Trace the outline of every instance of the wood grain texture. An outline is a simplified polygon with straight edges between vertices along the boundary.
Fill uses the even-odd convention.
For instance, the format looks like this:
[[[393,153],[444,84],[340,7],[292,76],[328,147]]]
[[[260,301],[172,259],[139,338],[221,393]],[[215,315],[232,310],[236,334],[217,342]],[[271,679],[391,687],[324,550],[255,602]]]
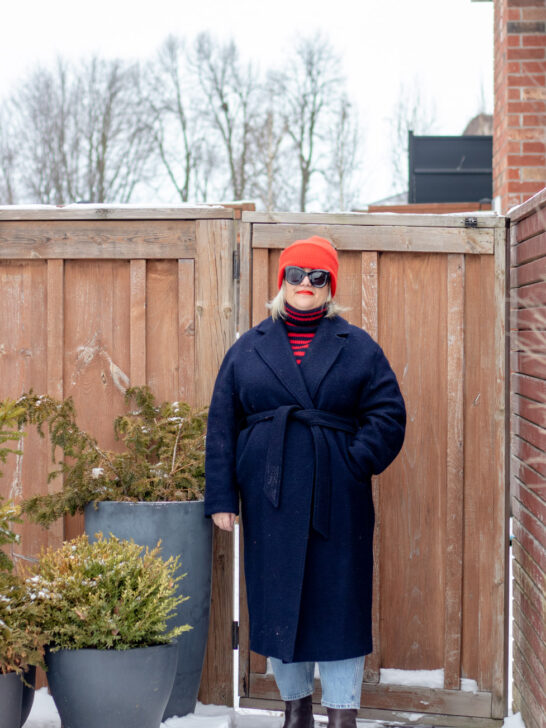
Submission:
[[[464,255],[448,255],[447,266],[447,438],[446,515],[446,562],[444,662],[444,689],[460,689],[462,607],[463,518],[464,462],[463,380],[464,374]]]
[[[195,406],[195,377],[197,365],[195,358],[195,264],[193,259],[178,260],[178,390],[180,399]]]
[[[422,713],[418,711],[411,711],[384,710],[377,708],[361,707],[358,712],[358,717],[362,719],[377,722],[385,728],[389,728],[389,724],[394,723],[400,728],[421,728],[421,726],[427,726],[451,728],[502,728],[503,721],[486,718],[475,717],[464,715],[445,715],[433,713]],[[267,699],[240,698],[240,707],[245,708],[253,707],[265,710],[273,710],[282,711],[285,705],[281,700]],[[326,708],[315,703],[313,707],[313,714],[326,715]]]
[[[146,266],[146,260],[131,260],[130,265],[130,378],[131,386],[141,386],[146,384]]]
[[[382,226],[408,226],[437,228],[443,232],[445,228],[457,227],[464,228],[466,218],[471,217],[476,218],[478,228],[490,228],[505,227],[505,218],[494,213],[490,212],[448,215],[436,214],[424,214],[354,213],[316,213],[248,212],[244,211],[242,217],[243,221],[256,224],[269,223],[299,225],[308,225],[307,232],[304,237],[308,237],[316,232],[319,225],[327,225],[331,227],[335,225]]]
[[[239,304],[237,330],[241,334],[250,328],[252,296],[252,257],[251,252],[252,238],[252,226],[248,223],[239,222],[239,233],[240,237],[239,252],[240,273],[239,290]]]
[[[64,392],[63,371],[64,325],[64,260],[48,260],[47,265],[47,381],[46,390],[49,395],[60,400],[63,399]],[[49,527],[49,545],[59,547],[63,541],[64,533],[64,519],[60,519]],[[62,489],[62,475],[48,484],[47,489],[49,493]],[[46,441],[49,448],[49,437]]]
[[[195,374],[195,402],[197,406],[208,405],[218,370],[226,352],[235,339],[235,325],[236,319],[232,263],[235,246],[235,236],[233,226],[229,221],[218,220],[196,222],[195,299],[195,352],[197,367]],[[213,545],[213,573],[209,640],[207,646],[200,697],[203,702],[229,705],[233,705],[233,663],[231,647],[231,631],[233,616],[232,589],[233,580],[233,534],[215,529]]]
[[[439,236],[439,231],[432,227],[418,227],[411,225],[370,226],[348,225],[314,225],[311,229],[305,224],[257,224],[253,225],[253,248],[283,248],[295,240],[305,238],[312,234],[320,235],[331,241],[338,250],[370,250],[441,253],[494,254],[494,230],[489,228],[468,229],[455,227],[444,228]]]
[[[406,403],[407,415],[406,437],[402,452],[380,477],[381,543],[380,579],[381,583],[381,666],[388,668],[415,669],[436,669],[444,663],[444,629],[445,561],[447,409],[446,256],[382,253],[379,280],[379,340],[397,376]]]
[[[101,221],[112,220],[160,220],[164,219],[179,220],[212,219],[231,219],[235,216],[233,210],[217,205],[187,206],[127,205],[93,204],[78,204],[67,205],[37,205],[27,206],[23,205],[5,206],[0,206],[0,221],[53,221],[60,220],[64,221],[85,220]]]
[[[0,258],[11,259],[44,259],[53,258],[76,259],[156,259],[191,256],[195,255],[195,223],[191,221],[173,221],[167,220],[147,221],[115,220],[102,222],[79,220],[70,222],[49,221],[45,222],[0,222]]]
[[[368,708],[376,708],[400,711],[415,712],[422,714],[431,713],[460,716],[465,715],[484,718],[490,718],[491,702],[491,694],[486,692],[475,693],[453,690],[434,689],[415,686],[377,685],[370,685],[363,683],[360,703]],[[278,699],[279,694],[273,675],[253,675],[252,684],[252,694],[261,699]],[[315,685],[314,700],[320,697],[320,684],[317,679]]]
[[[178,399],[179,351],[179,300],[178,260],[147,260],[146,273],[146,366],[147,383],[160,401],[169,400],[173,401]]]
[[[381,661],[381,590],[380,575],[381,553],[381,528],[382,520],[379,477],[372,476],[372,492],[375,514],[372,596],[372,630],[373,652],[365,657],[364,682],[379,684]],[[378,276],[379,254],[375,252],[362,252],[361,257],[361,325],[374,339],[378,341]]]
[[[269,298],[269,253],[265,248],[260,250],[253,250],[252,273],[252,308],[251,325],[255,326],[265,317],[266,311],[265,305]]]

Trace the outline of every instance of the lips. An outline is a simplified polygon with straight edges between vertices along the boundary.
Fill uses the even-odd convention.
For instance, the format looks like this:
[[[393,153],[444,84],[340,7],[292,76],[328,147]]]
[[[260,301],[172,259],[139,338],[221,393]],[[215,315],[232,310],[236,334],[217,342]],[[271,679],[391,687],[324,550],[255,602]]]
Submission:
[[[297,295],[313,295],[313,292],[308,290],[297,291]]]

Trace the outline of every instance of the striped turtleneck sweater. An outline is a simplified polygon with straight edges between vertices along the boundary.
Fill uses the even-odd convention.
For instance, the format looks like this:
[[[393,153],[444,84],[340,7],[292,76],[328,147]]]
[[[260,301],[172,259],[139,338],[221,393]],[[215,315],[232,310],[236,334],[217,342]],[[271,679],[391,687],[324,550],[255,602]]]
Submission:
[[[300,364],[315,334],[319,324],[326,313],[326,307],[320,307],[306,311],[302,311],[293,307],[285,303],[286,317],[284,321],[287,329],[288,337],[290,344],[298,365]]]

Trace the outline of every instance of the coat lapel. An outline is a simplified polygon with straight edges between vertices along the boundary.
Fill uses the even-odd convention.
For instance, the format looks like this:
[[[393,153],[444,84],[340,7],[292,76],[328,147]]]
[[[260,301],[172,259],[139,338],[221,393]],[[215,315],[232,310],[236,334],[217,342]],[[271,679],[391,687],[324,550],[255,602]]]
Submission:
[[[258,325],[257,329],[262,335],[255,346],[256,351],[280,382],[303,408],[312,408],[313,404],[307,388],[290,346],[284,325],[280,320],[274,321],[270,317]]]
[[[344,347],[350,330],[349,325],[343,318],[338,316],[331,319],[324,318],[321,322],[314,338],[300,366],[310,396],[314,400],[321,383]]]

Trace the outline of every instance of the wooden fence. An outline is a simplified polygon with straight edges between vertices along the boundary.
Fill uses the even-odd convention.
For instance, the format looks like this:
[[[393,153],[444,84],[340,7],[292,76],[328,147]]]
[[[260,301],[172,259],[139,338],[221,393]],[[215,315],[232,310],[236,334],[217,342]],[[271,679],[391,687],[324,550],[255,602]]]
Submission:
[[[265,301],[274,294],[279,249],[295,239],[318,233],[332,240],[340,252],[339,303],[348,307],[347,318],[376,336],[397,372],[408,408],[407,439],[399,459],[373,483],[378,520],[375,541],[374,654],[367,660],[361,716],[395,720],[417,712],[420,724],[494,726],[506,712],[506,616],[507,516],[505,478],[505,220],[490,215],[267,215],[244,212],[241,222],[233,210],[224,208],[145,209],[72,206],[68,208],[0,208],[0,397],[15,396],[31,387],[58,396],[73,396],[81,421],[106,447],[113,446],[110,422],[123,406],[123,391],[127,384],[149,383],[158,397],[207,403],[221,358],[236,334],[266,316]],[[200,698],[206,702],[231,704],[232,539],[229,534],[215,534],[211,632]],[[241,603],[240,688],[241,705],[277,706],[278,694],[263,658],[249,652],[244,599]],[[23,445],[34,457],[8,462],[0,493],[18,498],[46,490],[47,452],[32,435]],[[390,686],[381,682],[381,668],[444,670],[444,688]],[[25,524],[22,551],[35,554],[42,543],[57,543],[81,530],[81,521],[66,521],[47,532]],[[234,285],[232,260],[239,235],[239,286]],[[476,692],[465,690],[460,678],[476,680]]]
[[[407,404],[408,420],[406,440],[400,457],[373,483],[376,512],[374,602],[373,618],[374,652],[367,660],[362,695],[361,717],[396,721],[409,712],[418,713],[420,723],[467,726],[494,724],[505,715],[507,631],[506,612],[507,560],[507,519],[505,449],[505,292],[506,240],[505,219],[493,216],[380,215],[243,214],[241,259],[249,262],[241,282],[241,325],[258,323],[266,314],[265,302],[275,294],[279,250],[294,240],[317,234],[332,240],[339,252],[340,267],[336,300],[348,308],[347,320],[368,330],[382,345],[396,372]],[[242,705],[275,706],[279,696],[272,675],[267,673],[265,659],[250,652],[244,598],[241,602],[240,692]],[[415,670],[444,669],[444,688],[386,686],[380,680],[382,667]],[[467,691],[461,677],[476,681],[476,692]],[[319,702],[320,690],[317,682],[315,698]]]
[[[513,522],[513,598],[514,710],[521,713],[527,728],[546,728],[546,428],[546,189],[510,212],[511,229],[512,375],[511,387],[512,403],[511,407],[512,435],[511,487]]]
[[[217,369],[235,334],[235,291],[232,270],[234,246],[234,210],[216,207],[164,209],[75,205],[62,208],[0,208],[0,398],[15,397],[32,388],[59,398],[73,396],[80,424],[94,435],[104,447],[115,449],[112,420],[124,410],[123,394],[128,385],[148,384],[159,399],[184,400],[199,407],[209,402]],[[201,696],[202,700],[223,703],[232,701],[232,659],[227,646],[231,637],[231,602],[223,596],[232,590],[231,538],[223,534],[215,534],[214,581],[211,616],[215,628],[207,652]],[[7,462],[0,494],[18,499],[46,491],[50,451],[32,432],[23,442],[25,451],[33,456]],[[60,521],[47,531],[28,524],[23,527],[21,548],[24,554],[35,555],[42,545],[56,544],[83,531],[82,517]]]

